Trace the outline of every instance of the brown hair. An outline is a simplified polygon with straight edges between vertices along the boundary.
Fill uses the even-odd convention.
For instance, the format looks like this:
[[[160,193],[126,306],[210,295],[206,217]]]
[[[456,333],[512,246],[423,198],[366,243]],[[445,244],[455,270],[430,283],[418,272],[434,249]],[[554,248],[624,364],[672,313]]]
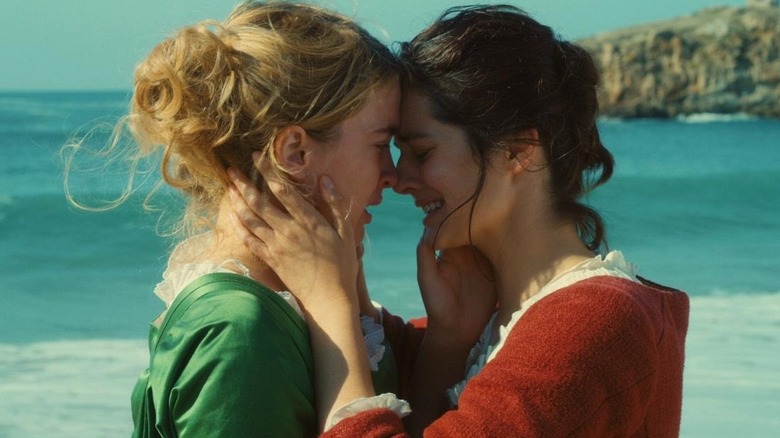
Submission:
[[[405,69],[404,86],[422,93],[429,99],[434,117],[441,122],[457,126],[465,132],[481,171],[474,197],[481,191],[490,152],[506,148],[506,141],[529,129],[536,129],[549,163],[553,210],[562,219],[575,221],[580,237],[590,250],[596,250],[605,243],[605,228],[599,213],[578,201],[585,192],[609,180],[614,166],[613,157],[601,143],[596,123],[598,108],[596,92],[599,76],[590,55],[578,45],[558,40],[551,29],[535,21],[521,10],[508,5],[452,7],[410,42],[402,44],[400,57]]]
[[[187,195],[188,204],[183,223],[191,232],[213,224],[219,203],[229,183],[225,168],[234,167],[248,174],[252,171],[252,152],[259,151],[274,162],[271,146],[278,132],[286,126],[299,125],[317,140],[326,141],[336,135],[340,123],[360,110],[374,89],[398,77],[398,62],[387,48],[348,18],[316,6],[284,2],[250,2],[238,6],[223,23],[208,21],[182,29],[158,45],[136,68],[131,111],[120,124],[126,124],[137,145],[136,161],[162,151],[161,171],[164,182]],[[111,148],[115,147],[121,134],[115,132]],[[126,190],[119,203],[130,194]]]

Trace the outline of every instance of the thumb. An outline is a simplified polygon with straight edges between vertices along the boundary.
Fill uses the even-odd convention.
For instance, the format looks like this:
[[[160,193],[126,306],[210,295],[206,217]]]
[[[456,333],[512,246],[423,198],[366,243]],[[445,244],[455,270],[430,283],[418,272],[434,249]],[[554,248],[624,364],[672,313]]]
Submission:
[[[424,280],[429,278],[437,272],[438,266],[435,251],[433,245],[433,239],[429,237],[429,233],[426,229],[417,246],[417,263],[418,281],[422,287],[423,281]]]
[[[347,220],[349,216],[349,207],[346,203],[345,200],[337,190],[331,179],[327,175],[323,175],[320,179],[320,189],[322,197],[325,200],[329,210],[331,224],[338,233],[341,238],[347,237],[351,230],[351,226]]]

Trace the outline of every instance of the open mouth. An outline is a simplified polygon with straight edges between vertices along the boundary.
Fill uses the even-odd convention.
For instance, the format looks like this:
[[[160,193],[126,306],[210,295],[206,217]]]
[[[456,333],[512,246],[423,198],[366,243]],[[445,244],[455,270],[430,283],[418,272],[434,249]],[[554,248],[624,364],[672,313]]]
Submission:
[[[382,200],[381,198],[380,198],[376,200],[368,203],[363,210],[363,213],[366,219],[367,219],[366,224],[371,223],[372,218],[373,216],[369,209],[376,206],[380,205]]]
[[[434,201],[427,204],[421,206],[422,210],[427,214],[425,215],[429,215],[434,212],[441,208],[443,206],[443,202],[441,201]]]

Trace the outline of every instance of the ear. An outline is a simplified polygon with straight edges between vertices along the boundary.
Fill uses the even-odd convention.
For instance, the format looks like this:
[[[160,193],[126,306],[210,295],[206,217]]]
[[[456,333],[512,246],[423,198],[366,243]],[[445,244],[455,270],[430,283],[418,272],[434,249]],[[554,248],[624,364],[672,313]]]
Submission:
[[[507,142],[509,145],[509,165],[512,173],[517,174],[527,171],[541,168],[543,159],[540,148],[538,131],[535,129],[528,129],[511,138]]]
[[[277,134],[273,144],[275,158],[282,168],[289,172],[290,176],[300,181],[304,180],[309,172],[313,160],[312,153],[316,145],[314,141],[306,132],[303,128],[297,125],[292,125],[284,128]]]

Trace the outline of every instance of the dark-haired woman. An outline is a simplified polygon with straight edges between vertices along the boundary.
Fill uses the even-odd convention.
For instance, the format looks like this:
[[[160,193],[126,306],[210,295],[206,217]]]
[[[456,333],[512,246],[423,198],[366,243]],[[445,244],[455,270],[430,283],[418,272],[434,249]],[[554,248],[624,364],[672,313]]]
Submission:
[[[384,311],[383,323],[401,371],[414,364],[408,396],[414,413],[407,420],[408,433],[439,437],[466,436],[678,436],[681,416],[682,375],[689,306],[686,294],[644,280],[619,251],[606,252],[605,228],[598,213],[579,201],[585,192],[610,179],[614,159],[601,143],[596,125],[598,76],[590,56],[580,47],[557,39],[552,31],[511,6],[453,8],[401,49],[406,71],[398,144],[401,151],[396,191],[410,195],[425,212],[425,234],[418,249],[421,288],[428,313],[427,322],[406,324]],[[317,396],[329,401],[327,436],[399,436],[406,433],[392,401],[374,401],[364,362],[344,352],[359,350],[361,335],[342,321],[357,317],[359,305],[353,279],[343,274],[356,271],[357,260],[343,251],[337,264],[332,255],[301,269],[278,273],[304,304],[310,325],[316,366],[320,369]],[[255,251],[286,266],[295,266],[294,236],[309,235],[306,246],[337,234],[346,249],[355,245],[343,221],[349,207],[336,192],[323,186],[324,196],[334,205],[333,228],[323,227],[325,220],[291,193],[277,192],[288,214],[265,204],[238,205],[237,211],[253,235],[245,237]],[[483,257],[490,263],[468,274],[454,268]],[[495,293],[474,279],[475,274],[491,279]],[[251,200],[253,193],[240,181],[238,186]],[[474,321],[484,328],[480,336]],[[297,253],[308,252],[302,243]]]

